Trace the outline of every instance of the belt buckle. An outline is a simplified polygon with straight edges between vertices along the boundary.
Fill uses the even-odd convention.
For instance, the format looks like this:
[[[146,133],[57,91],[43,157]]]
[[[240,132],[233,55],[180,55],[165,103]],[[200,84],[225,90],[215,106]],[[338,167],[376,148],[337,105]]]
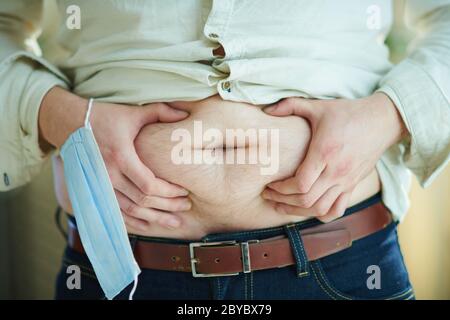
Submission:
[[[196,269],[196,263],[199,261],[195,258],[195,254],[194,249],[197,247],[220,246],[235,246],[239,244],[235,241],[222,241],[220,242],[197,242],[189,243],[189,248],[191,265],[191,269],[193,277],[199,278],[202,277],[211,277],[232,276],[239,275],[239,271],[238,273],[218,273],[220,274],[212,273],[208,274],[202,273],[198,273]]]

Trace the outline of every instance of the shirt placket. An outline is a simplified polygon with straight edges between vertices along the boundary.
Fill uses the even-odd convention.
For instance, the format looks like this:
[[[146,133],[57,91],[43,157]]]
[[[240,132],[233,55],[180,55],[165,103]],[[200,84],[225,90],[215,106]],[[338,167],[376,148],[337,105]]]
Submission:
[[[232,46],[227,45],[227,30],[231,17],[234,4],[234,0],[212,0],[212,7],[204,27],[204,34],[210,41],[218,43],[223,47],[227,57],[233,56],[235,54]],[[232,93],[233,83],[228,77],[221,80],[217,83],[217,89],[222,98],[225,99],[229,98]]]

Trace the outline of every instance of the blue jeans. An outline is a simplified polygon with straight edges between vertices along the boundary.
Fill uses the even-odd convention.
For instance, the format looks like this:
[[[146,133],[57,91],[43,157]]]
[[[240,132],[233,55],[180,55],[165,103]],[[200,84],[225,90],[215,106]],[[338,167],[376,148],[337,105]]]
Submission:
[[[285,235],[289,238],[294,249],[297,265],[230,276],[207,278],[194,278],[191,273],[142,269],[134,299],[259,299],[398,299],[403,300],[415,298],[399,246],[395,221],[380,231],[357,241],[349,248],[315,261],[306,261],[302,253],[303,245],[301,240],[294,231],[320,224],[319,220],[309,220],[285,226],[250,231],[213,234],[204,237],[199,241],[222,241],[227,240],[246,241],[256,239],[260,240],[276,236]],[[65,251],[61,270],[57,278],[56,299],[104,299],[104,295],[100,287],[88,258],[68,247]],[[71,275],[66,272],[68,265],[79,265],[81,272],[81,288],[69,290],[66,284],[67,278]],[[346,216],[380,201],[379,194],[346,210]],[[137,239],[145,241],[153,241],[184,244],[189,242],[184,240],[130,236],[131,245]],[[115,299],[127,299],[132,286],[131,284]],[[305,271],[309,273],[305,276],[298,276]],[[379,281],[374,280],[374,275]]]

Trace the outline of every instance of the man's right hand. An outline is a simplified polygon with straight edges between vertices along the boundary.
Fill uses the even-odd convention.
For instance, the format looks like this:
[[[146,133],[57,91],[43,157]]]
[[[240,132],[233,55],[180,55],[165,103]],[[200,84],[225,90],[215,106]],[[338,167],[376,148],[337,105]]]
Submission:
[[[163,103],[153,103],[139,107],[110,103],[94,102],[90,118],[90,123],[104,160],[126,224],[135,229],[146,230],[148,223],[156,223],[167,228],[178,228],[181,224],[181,220],[177,215],[171,214],[189,210],[192,202],[187,198],[188,191],[181,187],[156,177],[150,169],[143,164],[136,152],[134,145],[134,140],[143,126],[157,122],[174,122],[179,121],[187,117],[188,113],[170,107]],[[88,103],[86,99],[77,96],[63,89],[56,87],[49,91],[43,99],[39,114],[39,123],[40,143],[44,152],[49,144],[57,148],[62,146],[71,133],[83,125]]]

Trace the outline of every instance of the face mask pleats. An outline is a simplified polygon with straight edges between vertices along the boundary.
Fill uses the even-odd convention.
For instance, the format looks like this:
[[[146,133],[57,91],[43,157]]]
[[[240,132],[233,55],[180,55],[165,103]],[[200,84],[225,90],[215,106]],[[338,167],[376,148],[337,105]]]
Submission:
[[[99,149],[90,126],[84,126],[73,133],[61,148],[61,155],[63,159],[65,176],[69,194],[83,246],[96,274],[99,282],[108,299],[112,299],[131,283],[136,281],[140,270],[135,261],[119,206],[108,174]]]

